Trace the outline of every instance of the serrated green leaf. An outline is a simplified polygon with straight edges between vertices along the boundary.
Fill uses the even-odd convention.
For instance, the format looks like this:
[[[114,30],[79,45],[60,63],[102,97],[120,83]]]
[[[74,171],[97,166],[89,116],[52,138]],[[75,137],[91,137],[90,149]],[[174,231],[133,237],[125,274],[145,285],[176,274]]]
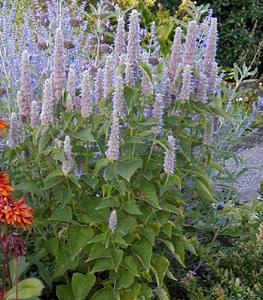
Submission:
[[[168,293],[162,288],[157,288],[159,289],[155,289],[154,291],[157,296],[158,296],[159,300],[170,300]]]
[[[124,253],[124,251],[120,249],[111,249],[111,256],[113,263],[116,274],[118,271],[118,269],[123,257]]]
[[[122,266],[127,269],[135,276],[139,276],[137,268],[137,266],[133,257],[131,256],[126,256],[123,260],[121,264],[121,266]]]
[[[104,290],[101,290],[94,294],[92,298],[89,300],[111,300],[116,299],[114,291],[109,291],[102,289]]]
[[[67,175],[69,176],[68,177],[71,181],[72,182],[78,187],[81,188],[81,185],[80,185],[78,180],[75,174],[71,173]]]
[[[67,235],[70,246],[71,254],[71,259],[74,259],[76,255],[80,252],[81,249],[87,245],[88,241],[92,239],[93,235],[93,229],[87,226],[86,227],[74,226],[72,225],[68,227],[67,231]]]
[[[148,64],[141,62],[139,65],[140,68],[150,81],[153,82],[153,78],[151,69]]]
[[[93,267],[91,272],[93,273],[97,272],[101,272],[105,270],[109,270],[113,269],[113,262],[111,258],[102,258],[98,260],[97,260],[94,266]]]
[[[74,257],[76,258],[73,260],[71,260],[70,250],[68,246],[65,246],[60,249],[56,262],[56,266],[54,276],[53,274],[52,278],[55,278],[65,273],[67,270],[76,268],[78,264],[78,257]]]
[[[51,139],[51,134],[48,132],[45,133],[40,137],[39,142],[39,153],[42,153],[44,149]]]
[[[127,288],[131,286],[133,284],[134,280],[134,276],[128,271],[124,271],[120,273],[116,283],[116,289]]]
[[[75,299],[71,285],[58,285],[56,289],[56,293],[57,295],[60,300],[75,300]]]
[[[152,267],[154,271],[157,283],[159,288],[162,287],[164,278],[170,264],[168,260],[168,259],[164,258],[166,257],[161,256],[156,258],[152,261]]]
[[[213,203],[214,203],[218,202],[216,200],[211,193],[207,188],[201,181],[196,178],[192,178],[193,182],[196,184],[197,190],[200,196],[207,200],[208,200]]]
[[[17,190],[21,190],[26,191],[34,195],[36,195],[42,198],[47,198],[46,196],[38,186],[33,182],[26,181],[28,182],[22,182],[14,186],[15,189]]]
[[[160,204],[159,206],[159,201],[154,186],[148,183],[144,183],[139,189],[139,194],[136,195],[140,195],[140,199],[142,199],[150,204],[156,208],[161,209]]]
[[[125,204],[124,209],[125,211],[131,214],[141,215],[142,214],[139,208],[136,204],[136,201],[132,200],[130,200]]]
[[[76,300],[83,300],[86,298],[94,284],[96,280],[96,277],[92,274],[86,274],[86,275],[79,273],[75,273],[72,278],[72,287],[74,295]]]
[[[144,238],[135,244],[132,250],[134,254],[138,256],[139,260],[140,260],[147,271],[148,272],[149,272],[150,262],[152,254],[152,247],[150,243]]]
[[[56,209],[55,212],[51,215],[50,220],[62,221],[69,222],[71,219],[72,221],[72,211],[70,207],[68,206],[63,207],[65,208],[60,209]]]
[[[141,167],[143,162],[142,159],[138,158],[132,158],[128,157],[130,158],[125,158],[117,162],[117,167],[116,169],[118,174],[124,178],[129,182],[132,176],[136,171],[138,169]]]

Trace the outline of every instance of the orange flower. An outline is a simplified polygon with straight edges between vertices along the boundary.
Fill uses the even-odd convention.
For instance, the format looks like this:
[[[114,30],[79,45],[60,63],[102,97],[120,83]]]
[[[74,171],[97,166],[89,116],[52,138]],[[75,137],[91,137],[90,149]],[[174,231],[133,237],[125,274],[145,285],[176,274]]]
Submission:
[[[25,226],[31,232],[29,225],[33,223],[34,222],[33,209],[26,204],[23,204],[24,197],[19,200],[15,200],[14,198],[1,196],[0,201],[0,222],[17,226],[17,230],[21,226],[25,231]]]
[[[4,288],[4,293],[3,293],[5,296],[7,292]],[[0,299],[2,295],[2,293],[2,292],[0,292]],[[16,299],[11,299],[14,300]],[[19,298],[18,300],[20,300]]]
[[[8,173],[1,171],[0,172],[0,195],[6,196],[10,196],[11,192],[15,189],[13,187],[9,186],[8,187],[9,182]]]
[[[7,130],[6,129],[10,127],[7,125],[8,124],[4,122],[2,118],[0,118],[0,137],[2,135],[1,131],[6,134],[7,134]]]

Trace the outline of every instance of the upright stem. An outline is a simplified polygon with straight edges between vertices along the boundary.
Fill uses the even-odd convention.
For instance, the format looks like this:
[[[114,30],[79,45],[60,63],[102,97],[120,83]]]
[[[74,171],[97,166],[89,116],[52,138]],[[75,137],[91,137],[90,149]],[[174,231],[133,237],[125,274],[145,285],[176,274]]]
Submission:
[[[18,300],[18,285],[17,270],[17,259],[18,258],[14,257],[14,265],[15,279],[16,294],[16,300]]]

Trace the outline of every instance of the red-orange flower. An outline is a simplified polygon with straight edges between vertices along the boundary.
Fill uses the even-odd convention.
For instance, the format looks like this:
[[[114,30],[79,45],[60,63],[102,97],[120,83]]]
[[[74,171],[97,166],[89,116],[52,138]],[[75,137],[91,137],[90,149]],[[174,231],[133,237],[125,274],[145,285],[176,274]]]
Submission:
[[[4,288],[4,293],[3,293],[5,296],[7,292]],[[0,292],[0,299],[2,295],[2,293],[2,292]],[[11,299],[14,300],[16,299]],[[18,300],[20,300],[19,298]]]
[[[1,171],[0,172],[0,195],[6,196],[10,196],[11,192],[15,189],[7,184],[9,184],[9,180],[8,173]]]
[[[0,120],[0,137],[2,135],[1,131],[6,134],[7,134],[7,130],[5,130],[9,128],[9,127],[6,122],[5,123],[1,117]]]
[[[34,222],[34,218],[33,214],[34,210],[26,204],[23,204],[24,197],[19,200],[15,200],[14,198],[1,196],[0,201],[0,222],[17,226],[17,230],[21,226],[25,231],[25,226],[31,232],[29,225],[33,223]]]

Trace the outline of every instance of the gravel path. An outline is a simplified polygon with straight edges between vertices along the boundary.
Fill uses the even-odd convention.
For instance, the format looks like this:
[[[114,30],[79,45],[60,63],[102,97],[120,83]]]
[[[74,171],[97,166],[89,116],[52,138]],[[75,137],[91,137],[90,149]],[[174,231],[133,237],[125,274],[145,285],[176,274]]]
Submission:
[[[239,176],[238,182],[234,184],[234,188],[241,193],[243,198],[247,200],[251,197],[255,198],[259,196],[260,185],[260,181],[263,180],[263,160],[262,156],[263,142],[259,141],[251,147],[239,150],[239,155],[242,159],[242,161],[237,167],[233,158],[229,159],[226,163],[226,166],[229,171],[241,170],[246,167],[251,168],[240,177]]]

